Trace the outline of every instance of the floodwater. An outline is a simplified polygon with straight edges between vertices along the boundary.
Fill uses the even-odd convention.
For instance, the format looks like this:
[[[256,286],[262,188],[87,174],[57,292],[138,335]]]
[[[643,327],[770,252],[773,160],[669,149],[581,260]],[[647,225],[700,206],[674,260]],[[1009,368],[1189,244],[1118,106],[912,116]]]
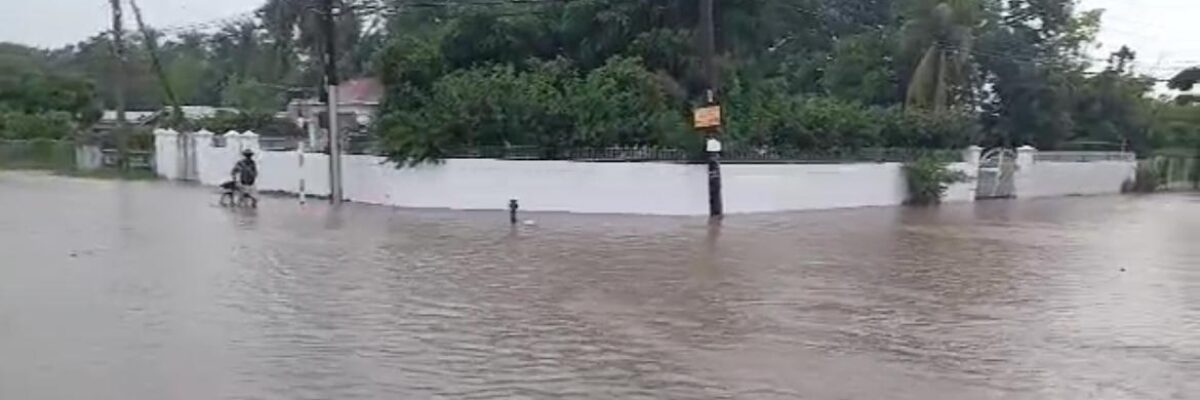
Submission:
[[[353,205],[337,210],[287,199],[267,199],[259,211],[221,209],[209,189],[167,184],[82,180],[0,172],[0,399],[559,399],[1196,399],[1200,394],[1200,197],[1187,195],[1076,198],[952,205],[933,210],[890,208],[730,217],[716,227],[699,218],[525,214],[535,223],[512,229],[504,213],[405,210]]]

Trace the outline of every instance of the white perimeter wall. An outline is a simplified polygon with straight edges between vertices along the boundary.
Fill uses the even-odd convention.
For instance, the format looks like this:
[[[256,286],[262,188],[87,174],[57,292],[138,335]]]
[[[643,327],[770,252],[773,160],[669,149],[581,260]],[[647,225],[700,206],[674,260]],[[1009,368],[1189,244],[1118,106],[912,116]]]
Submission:
[[[909,196],[902,163],[856,163],[852,164],[729,164],[722,166],[725,207],[727,212],[739,213],[829,209],[874,206],[893,206],[903,204]],[[949,202],[969,202],[975,200],[975,180],[979,168],[967,163],[952,163],[949,168],[967,174],[967,181],[949,186],[944,201]]]
[[[1093,162],[1036,162],[1031,165],[1022,166],[1017,176],[1017,196],[1021,198],[1055,197],[1064,196],[1111,194],[1120,193],[1123,183],[1134,178],[1136,171],[1136,161],[1095,161]]]
[[[423,208],[476,209],[506,210],[509,199],[519,199],[522,210],[670,215],[707,215],[707,166],[669,163],[600,163],[557,161],[515,161],[480,159],[452,159],[440,164],[398,169],[380,157],[351,155],[343,156],[345,199],[370,204]],[[860,163],[856,164],[727,164],[722,167],[725,211],[729,213],[749,213],[901,205],[908,196],[902,163]],[[1118,193],[1123,182],[1134,174],[1135,162],[1043,163],[1022,166],[1017,184],[1019,197],[1034,197]],[[259,190],[299,193],[326,196],[330,193],[328,155],[309,153],[255,151],[259,167]],[[205,185],[217,185],[230,179],[230,171],[244,148],[258,150],[257,137],[252,134],[225,133],[226,147],[211,147],[210,133],[197,133],[197,177]],[[974,201],[978,168],[975,162],[953,163],[951,168],[968,174],[968,181],[950,186],[946,202]],[[168,158],[178,157],[172,134],[158,136],[158,166],[177,165]],[[180,174],[160,168],[161,176],[173,179]],[[969,150],[967,159],[978,155],[978,149]]]

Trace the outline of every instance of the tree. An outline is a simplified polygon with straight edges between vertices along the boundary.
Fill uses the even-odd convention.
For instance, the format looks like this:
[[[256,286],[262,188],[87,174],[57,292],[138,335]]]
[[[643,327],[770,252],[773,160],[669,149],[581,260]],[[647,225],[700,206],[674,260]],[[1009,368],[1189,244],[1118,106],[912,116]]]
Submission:
[[[919,53],[908,82],[905,102],[911,107],[939,110],[948,109],[965,96],[963,90],[967,84],[969,63],[973,39],[972,30],[978,21],[981,6],[974,0],[914,0],[907,12],[907,20],[901,30],[904,51],[910,58]]]
[[[14,44],[0,43],[0,137],[22,139],[37,138],[60,139],[66,138],[73,134],[77,126],[86,125],[98,119],[100,114],[97,104],[94,88],[89,82],[52,71],[44,54],[38,50]]]
[[[1182,71],[1171,79],[1168,83],[1168,85],[1171,89],[1183,91],[1191,91],[1196,84],[1200,81],[1200,67],[1192,67]]]
[[[262,22],[261,26],[269,39],[271,46],[269,54],[274,54],[279,67],[284,70],[300,67],[303,83],[315,86],[321,85],[321,74],[325,52],[326,34],[322,22],[321,0],[267,0],[265,4],[258,9],[257,15]],[[339,70],[348,76],[356,76],[366,68],[361,62],[364,58],[346,50],[353,49],[361,37],[362,23],[358,15],[359,9],[372,2],[364,0],[333,0],[335,11],[335,28],[337,35],[334,43],[340,50],[338,64]],[[302,53],[306,62],[296,63],[301,59],[295,56]]]

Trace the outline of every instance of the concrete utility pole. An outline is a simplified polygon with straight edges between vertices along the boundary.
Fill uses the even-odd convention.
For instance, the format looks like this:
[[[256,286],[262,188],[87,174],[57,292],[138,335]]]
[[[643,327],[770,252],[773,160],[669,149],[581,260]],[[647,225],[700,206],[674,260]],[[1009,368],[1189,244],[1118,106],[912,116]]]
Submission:
[[[341,204],[343,200],[341,146],[341,140],[338,127],[338,96],[337,89],[339,83],[337,69],[336,37],[337,33],[334,10],[334,0],[323,0],[323,9],[325,30],[327,101],[329,110],[328,127],[330,146],[330,170],[331,200],[332,204]]]
[[[713,96],[717,95],[718,79],[715,63],[715,27],[714,16],[715,0],[700,0],[700,27],[701,53],[706,83]]]
[[[114,132],[118,151],[118,169],[126,170],[128,166],[128,125],[126,116],[125,83],[125,51],[123,35],[122,8],[120,0],[110,0],[112,15],[112,48],[114,55],[114,66],[111,77],[114,87],[114,95],[116,103],[116,109],[117,126]]]
[[[708,88],[706,94],[707,106],[720,106],[717,98],[719,82],[715,63],[716,51],[714,14],[715,0],[700,0],[700,13],[701,55],[704,68],[704,74]],[[708,181],[710,217],[717,218],[723,216],[723,202],[720,163],[721,144],[717,138],[720,130],[720,121],[717,121],[717,125],[707,130],[706,150],[708,170]]]

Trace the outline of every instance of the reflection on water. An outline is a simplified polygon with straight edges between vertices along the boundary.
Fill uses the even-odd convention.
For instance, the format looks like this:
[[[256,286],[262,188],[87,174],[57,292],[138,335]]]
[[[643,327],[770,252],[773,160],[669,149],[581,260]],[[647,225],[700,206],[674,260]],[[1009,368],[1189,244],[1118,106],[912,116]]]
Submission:
[[[719,224],[691,218],[525,214],[537,224],[512,228],[505,213],[420,211],[353,206],[337,210],[270,199],[257,212],[221,210],[205,190],[160,184],[82,181],[0,174],[0,398],[176,399],[537,398],[1093,399],[1184,399],[1200,390],[1200,198],[1182,195],[1086,198],[951,205],[935,210],[880,208],[829,212],[729,217]]]

